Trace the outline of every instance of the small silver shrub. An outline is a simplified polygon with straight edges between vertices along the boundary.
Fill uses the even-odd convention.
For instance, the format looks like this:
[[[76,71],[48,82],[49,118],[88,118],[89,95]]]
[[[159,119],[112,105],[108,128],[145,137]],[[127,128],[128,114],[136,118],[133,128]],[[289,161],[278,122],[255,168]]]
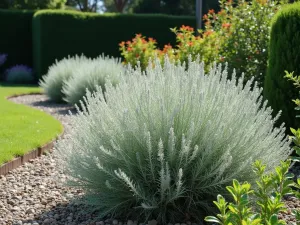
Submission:
[[[39,84],[42,88],[47,96],[53,101],[58,102],[62,102],[64,97],[62,90],[64,82],[65,82],[70,78],[73,73],[73,71],[80,67],[84,64],[90,60],[85,56],[81,55],[82,56],[77,56],[65,58],[59,61],[56,61],[53,65],[49,67],[48,73],[44,76],[43,77]]]
[[[72,184],[84,189],[87,202],[100,210],[101,215],[149,219],[153,218],[164,224],[204,215],[212,209],[210,204],[217,194],[226,194],[226,186],[231,184],[233,179],[254,182],[255,176],[252,171],[252,164],[257,158],[268,164],[268,169],[272,169],[288,157],[291,151],[288,140],[285,136],[283,127],[274,129],[274,123],[277,119],[272,118],[270,109],[262,101],[261,90],[250,81],[243,87],[243,79],[236,80],[234,73],[231,80],[227,80],[227,71],[218,66],[213,67],[207,75],[204,74],[204,64],[197,62],[189,62],[189,67],[171,64],[167,59],[163,68],[157,61],[154,67],[149,66],[143,75],[139,69],[129,69],[115,89],[112,84],[107,82],[105,96],[100,87],[96,94],[88,93],[85,103],[82,103],[83,111],[79,111],[72,119],[73,128],[69,139],[59,141],[57,145],[58,153],[67,172],[72,178]]]
[[[104,91],[105,87],[105,84],[108,79],[114,86],[119,82],[120,76],[124,72],[125,68],[121,63],[119,59],[112,58],[108,57],[100,56],[97,59],[90,60],[79,67],[75,68],[71,77],[64,83],[63,88],[63,92],[65,96],[64,100],[69,103],[74,105],[79,103],[83,98],[86,94],[87,90],[91,92],[96,91],[96,86],[101,86]]]

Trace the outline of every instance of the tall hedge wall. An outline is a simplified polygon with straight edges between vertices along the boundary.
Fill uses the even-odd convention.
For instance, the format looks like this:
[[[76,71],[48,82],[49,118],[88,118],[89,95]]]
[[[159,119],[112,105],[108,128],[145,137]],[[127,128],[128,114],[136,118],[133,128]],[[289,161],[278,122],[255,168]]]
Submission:
[[[84,13],[68,11],[43,10],[36,13],[33,19],[34,61],[34,66],[37,72],[38,76],[45,74],[48,68],[56,59],[60,59],[69,55],[79,54],[83,53],[87,56],[94,57],[102,53],[116,57],[120,56],[118,43],[133,38],[136,33],[141,33],[146,36],[155,38],[161,45],[171,42],[175,43],[175,35],[171,33],[170,28],[183,25],[182,24],[194,26],[195,22],[195,18],[191,17],[185,17],[161,15],[121,14],[104,14]]]
[[[5,68],[18,64],[25,64],[32,67],[33,64],[32,59],[32,20],[34,11],[7,10],[6,10],[0,10],[0,30],[1,28],[0,37],[0,53],[4,53],[8,54],[8,58],[5,64]]]
[[[286,69],[289,73],[293,71],[295,75],[300,75],[300,3],[296,3],[286,6],[276,14],[272,21],[271,36],[269,48],[269,57],[267,74],[265,79],[264,92],[265,97],[276,114],[280,110],[282,110],[282,114],[279,122],[285,122],[287,128],[293,127],[294,128],[300,127],[300,120],[295,118],[299,112],[295,111],[295,105],[292,99],[295,99],[299,94],[299,90],[296,90],[292,83],[285,78],[284,79]]]

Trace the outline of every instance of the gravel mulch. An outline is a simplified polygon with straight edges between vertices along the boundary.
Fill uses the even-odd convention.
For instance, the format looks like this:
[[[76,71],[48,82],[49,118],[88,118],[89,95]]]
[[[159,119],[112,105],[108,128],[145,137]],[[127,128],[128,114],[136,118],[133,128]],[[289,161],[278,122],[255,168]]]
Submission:
[[[68,187],[62,185],[67,178],[64,174],[62,170],[57,164],[57,160],[55,154],[48,154],[36,159],[35,159],[12,171],[7,176],[0,176],[0,225],[94,225],[107,225],[111,224],[116,225],[137,225],[136,221],[121,222],[117,220],[95,221],[95,214],[86,212],[86,207],[77,202],[72,200],[74,196],[79,197],[84,193],[81,190]],[[63,104],[54,104],[48,101],[44,95],[26,95],[9,99],[14,102],[31,106],[44,111],[52,115],[62,122],[65,128],[65,134],[64,138],[68,138],[68,131],[70,127],[68,111],[72,109],[70,106]],[[290,224],[295,223],[295,219],[291,214],[291,209],[300,208],[300,201],[292,197],[286,198],[286,204],[288,208],[288,212],[279,216]],[[148,225],[157,225],[156,221],[149,221]],[[174,225],[186,225],[178,223]]]

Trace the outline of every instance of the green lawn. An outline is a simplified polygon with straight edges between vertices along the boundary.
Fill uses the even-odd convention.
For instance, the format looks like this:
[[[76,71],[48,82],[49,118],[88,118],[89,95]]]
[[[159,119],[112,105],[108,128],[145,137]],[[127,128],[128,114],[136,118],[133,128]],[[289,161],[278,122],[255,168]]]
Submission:
[[[49,115],[45,113],[27,106],[16,104],[7,100],[6,97],[17,94],[40,93],[40,89],[36,87],[16,86],[14,87],[10,86],[6,86],[0,83],[0,165],[13,159],[14,157],[23,155],[33,149],[43,145],[54,139],[57,135],[62,134],[63,128],[60,122]]]

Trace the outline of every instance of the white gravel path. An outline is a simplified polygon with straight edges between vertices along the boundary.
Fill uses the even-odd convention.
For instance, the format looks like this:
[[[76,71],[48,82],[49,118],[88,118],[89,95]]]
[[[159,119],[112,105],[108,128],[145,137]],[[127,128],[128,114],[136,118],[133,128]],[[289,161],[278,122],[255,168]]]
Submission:
[[[77,203],[72,200],[75,195],[77,197],[83,194],[81,190],[67,187],[63,184],[67,177],[63,174],[62,170],[57,164],[57,160],[53,154],[48,154],[39,158],[32,160],[24,165],[12,171],[7,176],[0,176],[0,225],[80,225],[137,225],[137,222],[130,220],[124,223],[117,220],[95,221],[95,215],[91,213],[86,213],[86,207]],[[70,128],[68,110],[72,109],[70,106],[62,104],[54,104],[48,101],[44,95],[28,95],[11,98],[11,100],[17,103],[24,104],[40,109],[52,115],[62,122],[65,128],[65,134],[64,138],[68,138],[68,131]],[[296,208],[300,208],[300,201],[292,197],[286,200],[288,208],[288,213],[279,216],[290,224],[296,223],[295,219],[291,214],[291,209]],[[155,225],[158,223],[154,220],[148,222],[148,225]],[[174,225],[187,225],[183,223],[178,223]]]

